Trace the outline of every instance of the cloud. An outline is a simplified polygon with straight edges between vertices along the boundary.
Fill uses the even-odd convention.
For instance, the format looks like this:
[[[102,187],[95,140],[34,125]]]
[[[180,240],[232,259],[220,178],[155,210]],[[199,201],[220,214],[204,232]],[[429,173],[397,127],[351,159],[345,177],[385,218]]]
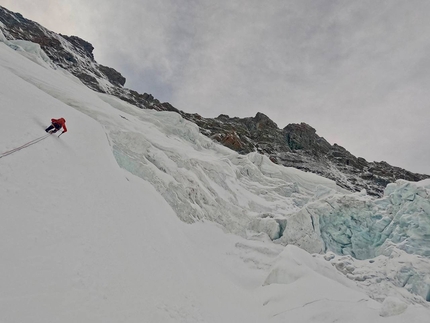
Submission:
[[[21,13],[26,18],[37,22],[41,24],[45,27],[58,33],[69,34],[74,34],[79,28],[80,22],[78,13],[76,9],[73,5],[73,0],[69,1],[65,0],[46,0],[42,1],[26,0],[1,0],[0,5],[12,11]]]
[[[86,24],[89,28],[91,41],[95,47],[95,52],[97,60],[105,64],[109,64],[121,71],[125,74],[129,72],[131,76],[126,75],[128,80],[126,85],[136,89],[149,92],[154,88],[152,84],[158,84],[156,96],[169,96],[169,88],[171,83],[177,79],[177,74],[180,73],[185,56],[191,50],[192,26],[188,24],[187,14],[193,10],[189,1],[180,2],[176,1],[120,1],[116,0],[106,1],[95,0],[90,2],[86,1],[74,0],[80,3],[79,7],[86,7]]]
[[[343,145],[353,153],[371,160],[384,160],[416,171],[429,172],[428,163],[416,163],[421,155],[430,156],[429,147],[417,144],[423,140],[423,134],[430,135],[429,128],[420,120],[428,120],[429,95],[427,91],[429,60],[427,53],[430,43],[425,36],[430,27],[426,15],[429,5],[424,2],[409,3],[390,1],[375,3],[371,1],[355,2],[336,2],[297,1],[280,4],[275,10],[256,4],[250,10],[245,2],[234,8],[226,6],[223,10],[212,12],[205,20],[205,46],[190,53],[191,57],[184,79],[175,84],[173,101],[177,106],[196,111],[206,116],[214,116],[220,113],[242,116],[254,115],[258,111],[262,111],[274,119],[281,127],[291,122],[307,121],[332,143],[336,142]]]

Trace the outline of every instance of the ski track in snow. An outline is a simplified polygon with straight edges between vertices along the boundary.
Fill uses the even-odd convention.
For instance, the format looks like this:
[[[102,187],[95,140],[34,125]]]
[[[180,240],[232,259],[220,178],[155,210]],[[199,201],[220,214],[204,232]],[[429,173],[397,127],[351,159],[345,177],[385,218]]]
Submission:
[[[2,116],[0,123],[0,152],[12,149],[40,136],[51,117],[65,117],[70,130],[60,138],[53,136],[0,160],[0,249],[2,264],[0,271],[0,321],[9,322],[385,322],[427,322],[430,313],[425,298],[430,296],[428,248],[429,183],[414,184],[400,182],[389,187],[384,198],[376,201],[361,194],[348,194],[329,180],[293,169],[279,167],[259,154],[239,155],[199,134],[197,127],[174,113],[140,110],[114,97],[93,92],[68,73],[53,67],[36,47],[24,42],[5,45],[0,39],[0,93]],[[379,231],[387,235],[381,243],[375,243],[372,250],[364,248],[367,237],[380,238]],[[350,253],[360,253],[362,260],[351,258]],[[311,255],[293,245],[321,254]],[[377,214],[376,222],[368,222],[369,216]],[[341,254],[323,253],[329,248]],[[414,224],[418,218],[422,227],[417,229]],[[356,223],[367,223],[366,231]]]

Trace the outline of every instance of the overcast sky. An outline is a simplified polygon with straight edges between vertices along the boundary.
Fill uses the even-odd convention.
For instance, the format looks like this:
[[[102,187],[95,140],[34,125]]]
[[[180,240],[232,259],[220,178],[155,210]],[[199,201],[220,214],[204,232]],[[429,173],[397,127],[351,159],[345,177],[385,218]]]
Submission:
[[[29,18],[56,32],[80,37],[92,43],[95,48],[95,58],[99,63],[113,67],[127,78],[126,87],[142,92],[151,93],[162,102],[167,101],[183,111],[214,117],[220,114],[242,117],[254,116],[259,111],[265,113],[282,128],[291,123],[306,122],[315,128],[318,134],[330,142],[343,146],[353,154],[371,161],[385,161],[412,171],[430,174],[430,17],[430,1],[424,0],[157,0],[0,0],[0,4]]]

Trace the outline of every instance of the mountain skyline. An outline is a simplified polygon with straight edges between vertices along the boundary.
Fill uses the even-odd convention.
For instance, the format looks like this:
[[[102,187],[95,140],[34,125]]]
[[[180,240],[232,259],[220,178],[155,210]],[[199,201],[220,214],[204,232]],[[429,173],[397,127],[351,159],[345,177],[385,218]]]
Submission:
[[[209,117],[225,114],[246,118],[262,111],[281,127],[291,123],[305,122],[316,128],[319,134],[332,144],[336,143],[347,148],[355,155],[373,161],[385,161],[414,172],[429,173],[430,148],[420,143],[430,132],[427,126],[429,97],[426,90],[428,82],[426,47],[429,41],[423,36],[429,27],[427,18],[423,16],[429,5],[421,1],[404,2],[398,1],[366,2],[337,2],[291,1],[273,1],[266,5],[249,2],[245,5],[239,1],[218,4],[162,1],[156,5],[149,2],[130,2],[126,5],[113,1],[45,1],[43,5],[25,1],[4,1],[0,3],[58,32],[76,35],[94,44],[98,61],[118,69],[127,79],[126,86],[139,91],[149,92],[162,101],[169,101],[179,109]]]
[[[348,190],[357,192],[365,189],[369,195],[381,197],[387,184],[400,179],[411,181],[418,181],[430,177],[429,175],[417,174],[404,169],[392,166],[385,162],[368,162],[362,158],[358,158],[341,146],[331,145],[323,138],[318,136],[315,129],[305,123],[288,125],[280,130],[275,122],[259,111],[255,117],[240,118],[221,115],[216,118],[205,118],[197,114],[191,114],[177,109],[169,103],[161,103],[151,95],[146,93],[141,94],[123,86],[127,80],[119,72],[110,67],[99,64],[95,59],[92,44],[76,36],[68,36],[51,31],[37,23],[7,9],[0,7],[0,22],[6,39],[14,40],[20,44],[26,44],[25,40],[39,44],[43,52],[44,60],[54,68],[59,67],[66,69],[92,90],[113,95],[140,108],[161,111],[173,111],[180,114],[183,118],[198,125],[201,133],[231,149],[243,154],[258,152],[270,158],[272,162],[288,167],[292,167],[317,174],[333,180],[340,186]]]

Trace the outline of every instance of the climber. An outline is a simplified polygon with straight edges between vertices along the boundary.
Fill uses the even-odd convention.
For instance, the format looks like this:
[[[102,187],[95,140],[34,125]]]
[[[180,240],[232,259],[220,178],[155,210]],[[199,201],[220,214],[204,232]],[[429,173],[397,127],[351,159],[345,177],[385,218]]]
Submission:
[[[65,123],[66,122],[64,118],[59,118],[61,119],[51,119],[51,123],[52,123],[49,127],[45,129],[46,132],[51,133],[55,133],[62,128],[63,128],[62,134],[68,131]]]

